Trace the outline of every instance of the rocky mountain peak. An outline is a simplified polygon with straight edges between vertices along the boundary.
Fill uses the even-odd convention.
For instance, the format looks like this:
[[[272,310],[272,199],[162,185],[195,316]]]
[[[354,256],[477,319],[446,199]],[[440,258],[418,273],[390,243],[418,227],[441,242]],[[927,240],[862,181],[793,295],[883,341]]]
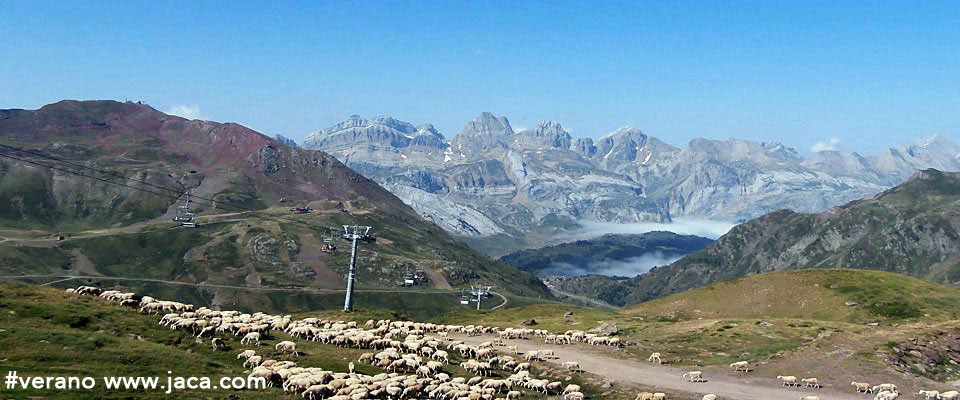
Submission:
[[[460,136],[468,137],[485,136],[491,136],[513,135],[514,132],[508,120],[505,116],[498,117],[489,112],[483,112],[475,119],[467,123],[461,132]]]
[[[443,140],[444,136],[431,124],[425,124],[417,126],[416,136],[432,136]]]
[[[354,114],[350,116],[346,120],[339,123],[338,124],[324,130],[323,133],[329,133],[351,128],[355,127],[359,127],[367,125],[367,121],[363,119],[360,115]]]
[[[295,148],[299,148],[299,146],[295,140],[291,139],[279,134],[278,134],[273,137],[276,141],[289,147]]]
[[[616,130],[605,135],[600,139],[602,140],[611,139],[622,136],[629,136],[644,135],[642,131],[629,125],[624,125],[626,126],[621,127]]]
[[[567,149],[571,147],[571,143],[572,139],[569,133],[563,129],[560,123],[555,121],[540,121],[532,132],[532,136],[538,139],[541,144],[557,148]]]

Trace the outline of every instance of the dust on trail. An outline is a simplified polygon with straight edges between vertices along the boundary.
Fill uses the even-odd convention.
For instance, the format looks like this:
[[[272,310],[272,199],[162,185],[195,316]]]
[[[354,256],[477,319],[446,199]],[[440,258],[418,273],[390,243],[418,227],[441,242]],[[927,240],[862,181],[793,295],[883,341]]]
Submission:
[[[299,251],[293,261],[301,263],[310,267],[316,275],[314,277],[314,284],[321,288],[334,289],[342,288],[344,281],[335,271],[329,268],[323,260],[329,258],[321,250],[323,243],[317,238],[312,235],[308,234],[300,237],[301,241]]]
[[[95,268],[94,264],[87,256],[83,254],[79,248],[74,248],[71,252],[74,261],[75,271],[84,274],[89,275],[98,276],[102,275]]]
[[[557,357],[548,361],[554,363],[576,361],[585,372],[603,377],[609,381],[641,385],[649,387],[703,394],[712,393],[723,399],[756,400],[794,400],[807,395],[816,395],[828,400],[861,400],[865,397],[825,388],[821,389],[789,388],[783,387],[772,377],[760,377],[747,374],[741,375],[716,374],[712,371],[704,369],[704,377],[709,381],[700,383],[689,382],[681,378],[683,373],[696,368],[682,369],[648,363],[644,361],[627,360],[604,354],[600,349],[581,344],[565,345],[548,345],[537,339],[529,340],[503,340],[508,345],[517,345],[519,352],[552,349]],[[472,345],[476,345],[489,340],[489,336],[468,337],[459,335],[455,338]],[[842,386],[842,382],[831,382]],[[824,382],[826,377],[819,377]]]
[[[442,273],[433,268],[424,268],[425,273],[429,276],[430,281],[433,282],[433,286],[438,289],[443,289],[448,290],[453,288],[445,278]]]

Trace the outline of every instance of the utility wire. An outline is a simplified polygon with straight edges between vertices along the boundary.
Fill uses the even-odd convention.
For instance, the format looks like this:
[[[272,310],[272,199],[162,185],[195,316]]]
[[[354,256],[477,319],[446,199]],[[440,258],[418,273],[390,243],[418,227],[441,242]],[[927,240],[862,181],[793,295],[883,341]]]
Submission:
[[[54,161],[97,172],[158,189],[175,193],[178,198],[185,193],[178,189],[174,189],[146,182],[141,181],[110,171],[100,169],[52,156],[42,153],[3,144],[0,144],[0,147],[9,149],[37,156]],[[229,203],[191,194],[191,198],[196,198],[214,203],[220,203],[246,211],[257,212],[256,209]]]

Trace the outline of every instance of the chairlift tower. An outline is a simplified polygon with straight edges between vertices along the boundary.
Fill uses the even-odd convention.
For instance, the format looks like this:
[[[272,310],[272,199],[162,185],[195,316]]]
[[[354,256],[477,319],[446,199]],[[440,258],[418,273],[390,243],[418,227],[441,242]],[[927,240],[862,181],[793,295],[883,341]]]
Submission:
[[[352,241],[351,248],[350,262],[347,280],[346,296],[343,310],[350,313],[353,309],[353,300],[354,284],[356,272],[356,260],[358,240],[362,240],[370,238],[369,232],[371,228],[370,226],[348,225],[343,225],[344,232],[340,237]]]
[[[194,220],[195,214],[191,211],[190,206],[190,192],[186,192],[186,199],[184,204],[177,207],[177,214],[174,218],[174,221],[180,222],[182,227],[190,227],[188,228],[196,227],[196,223]]]
[[[477,306],[477,311],[481,310],[481,298],[489,296],[490,290],[493,286],[471,286],[470,293],[476,299],[472,299],[469,301],[475,301]]]

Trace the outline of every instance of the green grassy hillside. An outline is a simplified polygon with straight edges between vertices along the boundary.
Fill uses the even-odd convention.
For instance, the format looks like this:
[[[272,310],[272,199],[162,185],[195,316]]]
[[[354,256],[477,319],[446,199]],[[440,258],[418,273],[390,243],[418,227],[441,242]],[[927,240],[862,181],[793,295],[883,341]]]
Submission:
[[[861,323],[881,320],[904,321],[936,321],[960,319],[960,291],[914,278],[886,272],[861,270],[815,270],[785,271],[754,275],[718,283],[643,303],[621,310],[627,315],[686,320],[700,318],[720,319],[727,318],[786,318]]]
[[[84,398],[119,399],[164,399],[168,398],[203,399],[217,398],[248,399],[295,398],[278,388],[252,391],[201,390],[177,392],[169,396],[162,391],[128,391],[106,390],[101,379],[105,376],[158,376],[165,380],[171,370],[173,376],[191,376],[212,378],[244,376],[250,373],[235,356],[238,352],[248,348],[239,344],[237,338],[225,337],[227,349],[213,351],[207,339],[199,343],[192,334],[158,325],[157,315],[141,315],[131,308],[123,307],[92,296],[78,296],[55,289],[23,284],[0,283],[0,358],[5,371],[17,371],[21,377],[40,376],[90,376],[99,380],[96,389],[83,391],[3,389],[4,398],[42,398],[61,399]],[[347,364],[367,350],[338,347],[297,339],[300,356],[282,355],[272,348],[277,341],[292,339],[283,333],[274,332],[255,350],[261,355],[278,360],[292,360],[302,366],[317,367],[339,372],[347,372]],[[332,311],[303,314],[297,316],[336,318],[361,322],[370,319],[397,319],[399,314],[386,310],[367,310],[348,314]],[[371,366],[357,362],[357,372],[373,375],[384,371]],[[471,376],[455,365],[448,365],[444,371],[460,376]],[[584,383],[585,391],[596,399],[597,388]],[[526,392],[524,399],[546,399],[542,394]],[[540,372],[558,380],[548,369]],[[579,376],[570,382],[581,383]],[[455,363],[462,361],[455,355]]]

